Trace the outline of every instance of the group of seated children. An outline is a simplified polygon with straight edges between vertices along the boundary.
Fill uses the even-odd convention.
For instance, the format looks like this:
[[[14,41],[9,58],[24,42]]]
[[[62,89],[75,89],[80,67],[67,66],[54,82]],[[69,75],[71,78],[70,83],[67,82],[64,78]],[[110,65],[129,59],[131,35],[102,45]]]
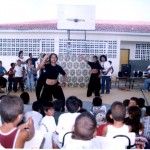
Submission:
[[[12,96],[5,96],[1,99],[0,106],[0,112],[1,116],[2,124],[0,128],[0,141],[1,145],[5,148],[23,148],[26,141],[30,140],[34,136],[36,129],[45,133],[44,142],[41,148],[48,149],[56,148],[63,149],[102,149],[102,142],[99,140],[97,143],[96,137],[109,137],[110,134],[117,135],[121,135],[132,132],[136,133],[135,144],[135,148],[150,148],[150,136],[149,132],[150,128],[150,106],[144,106],[144,99],[133,97],[129,100],[125,99],[122,104],[122,102],[116,101],[111,105],[109,111],[102,103],[102,99],[99,97],[95,97],[93,100],[91,109],[89,112],[83,105],[84,101],[82,101],[75,96],[71,96],[66,99],[66,112],[61,112],[62,105],[61,100],[56,100],[52,102],[46,102],[42,103],[38,101],[33,102],[32,107],[30,107],[24,111],[24,108],[28,106],[29,100],[27,93],[23,93],[20,97]],[[142,116],[142,112],[145,114]]]

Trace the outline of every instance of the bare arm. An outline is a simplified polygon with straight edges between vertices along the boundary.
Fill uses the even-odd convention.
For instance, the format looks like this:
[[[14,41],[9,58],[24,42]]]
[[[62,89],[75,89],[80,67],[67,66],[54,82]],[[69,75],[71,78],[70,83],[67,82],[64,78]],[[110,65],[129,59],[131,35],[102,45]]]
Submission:
[[[106,136],[107,132],[107,126],[105,126],[102,131],[102,136]]]
[[[86,60],[86,57],[85,59],[82,55],[81,57],[83,61],[84,60],[87,64],[88,60]]]
[[[49,54],[46,54],[43,59],[41,63],[39,65],[39,69],[42,69],[46,62],[49,56]]]
[[[27,122],[19,126],[18,128],[21,130],[18,136],[16,143],[15,148],[24,148],[24,146],[25,142],[31,140],[33,137],[35,133],[34,126],[32,118],[29,118]]]

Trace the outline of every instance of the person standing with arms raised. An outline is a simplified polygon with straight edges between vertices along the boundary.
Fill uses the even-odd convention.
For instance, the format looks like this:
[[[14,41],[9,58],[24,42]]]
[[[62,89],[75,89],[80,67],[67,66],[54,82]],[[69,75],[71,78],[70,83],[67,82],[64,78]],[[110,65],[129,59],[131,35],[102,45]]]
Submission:
[[[47,54],[45,55],[43,59],[43,60],[40,65],[39,64],[40,69],[45,65],[46,81],[44,85],[44,88],[42,93],[41,96],[40,100],[43,102],[46,101],[52,101],[53,98],[57,99],[61,99],[63,103],[63,104],[62,108],[64,112],[65,100],[65,98],[62,88],[65,84],[66,79],[67,77],[65,72],[62,68],[62,67],[56,64],[58,59],[57,55],[54,53],[49,54],[51,55]],[[59,73],[60,74],[64,75],[63,76],[63,80],[62,84],[59,83],[57,78],[58,78]],[[45,64],[47,60],[49,58],[50,63],[49,64]]]

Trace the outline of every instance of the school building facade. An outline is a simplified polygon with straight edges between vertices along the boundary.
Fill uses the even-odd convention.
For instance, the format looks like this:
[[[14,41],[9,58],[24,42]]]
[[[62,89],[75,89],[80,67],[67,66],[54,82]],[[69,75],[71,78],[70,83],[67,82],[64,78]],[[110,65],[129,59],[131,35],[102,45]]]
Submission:
[[[112,61],[112,64],[114,68],[114,72],[113,77],[118,76],[118,73],[121,69],[121,64],[131,64],[131,76],[133,71],[145,71],[150,63],[150,23],[146,22],[121,22],[101,21],[97,21],[96,26],[94,31],[86,31],[75,31],[57,30],[57,21],[42,21],[40,22],[36,22],[13,24],[6,24],[0,25],[0,60],[2,60],[4,67],[8,70],[10,67],[10,63],[16,61],[19,52],[21,49],[24,53],[24,55],[27,59],[29,53],[32,53],[34,57],[38,57],[40,53],[54,53],[58,54],[59,59],[58,63],[63,67],[66,72],[68,76],[68,81],[67,85],[71,87],[86,87],[89,80],[90,74],[90,67],[81,59],[80,55],[84,55],[88,60],[92,60],[93,55],[97,55],[99,56],[103,54],[107,55],[108,60]],[[60,80],[62,79],[60,76]]]

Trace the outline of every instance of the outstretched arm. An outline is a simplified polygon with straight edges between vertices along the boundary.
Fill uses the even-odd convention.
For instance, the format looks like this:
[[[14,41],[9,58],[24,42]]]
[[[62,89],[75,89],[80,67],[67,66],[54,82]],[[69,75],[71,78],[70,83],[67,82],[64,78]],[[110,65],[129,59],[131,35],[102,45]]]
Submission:
[[[85,58],[81,55],[82,60],[84,60],[87,64],[88,60],[85,59],[87,58]]]
[[[43,59],[41,63],[39,64],[38,69],[42,69],[46,62],[49,56],[49,54],[46,54]]]

